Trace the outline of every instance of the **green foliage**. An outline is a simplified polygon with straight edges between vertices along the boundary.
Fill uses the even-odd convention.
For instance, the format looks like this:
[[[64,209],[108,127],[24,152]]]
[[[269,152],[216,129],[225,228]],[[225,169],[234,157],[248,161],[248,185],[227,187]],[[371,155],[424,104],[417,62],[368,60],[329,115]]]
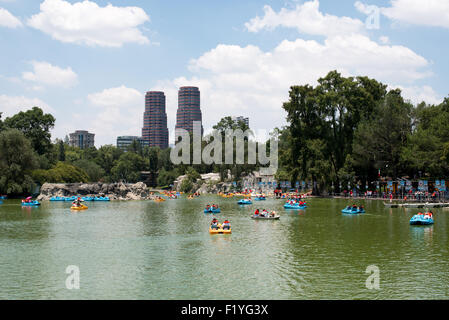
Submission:
[[[104,178],[105,172],[99,165],[92,161],[86,159],[82,159],[74,162],[73,165],[81,169],[85,172],[86,172],[89,178],[89,182],[96,182],[100,181]]]
[[[46,154],[52,150],[50,129],[54,128],[55,119],[52,115],[43,113],[42,109],[38,107],[33,107],[32,109],[25,112],[21,112],[9,118],[5,118],[4,124],[6,127],[18,129],[31,141],[32,146],[36,152],[40,155]]]
[[[72,165],[66,163],[58,162],[54,168],[47,170],[39,169],[33,171],[32,175],[33,179],[41,184],[46,183],[82,183],[89,182],[89,177],[85,171],[79,168]]]
[[[163,167],[159,172],[157,180],[157,185],[161,187],[166,186],[172,185],[173,183],[179,175],[178,174],[175,170],[170,171],[166,171]]]
[[[145,167],[146,163],[144,159],[139,155],[132,152],[128,152],[121,155],[119,159],[114,166],[111,171],[114,181],[122,181],[126,182],[133,183],[138,181],[140,177],[140,173]]]
[[[193,183],[189,180],[191,179],[184,179],[181,183],[180,187],[180,191],[185,193],[189,193],[191,192],[193,187]]]
[[[31,142],[27,139],[23,133],[16,129],[6,129],[0,133],[0,193],[9,194],[20,194],[31,191],[33,185],[33,181],[31,177],[31,170],[37,167],[37,157],[32,147]]]

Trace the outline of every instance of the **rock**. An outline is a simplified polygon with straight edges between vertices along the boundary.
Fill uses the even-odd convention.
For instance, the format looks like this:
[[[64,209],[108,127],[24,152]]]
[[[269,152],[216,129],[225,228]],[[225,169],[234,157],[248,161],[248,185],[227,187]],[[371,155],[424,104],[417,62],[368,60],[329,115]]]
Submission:
[[[77,183],[71,184],[57,184],[45,183],[41,188],[41,193],[37,198],[39,201],[44,200],[50,200],[50,198],[58,196],[60,197],[75,196],[87,196],[91,197],[100,196],[106,196],[110,198],[110,200],[143,200],[152,199],[155,197],[150,194],[148,188],[143,182],[141,182],[134,184],[128,184],[120,183],[106,184],[102,183],[82,184]]]

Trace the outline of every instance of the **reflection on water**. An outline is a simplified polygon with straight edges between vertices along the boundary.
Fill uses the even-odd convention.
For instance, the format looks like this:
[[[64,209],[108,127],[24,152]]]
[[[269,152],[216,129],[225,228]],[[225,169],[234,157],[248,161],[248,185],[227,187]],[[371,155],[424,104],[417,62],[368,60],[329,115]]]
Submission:
[[[85,212],[70,212],[70,204],[45,202],[40,208],[21,208],[19,201],[7,200],[0,209],[0,298],[43,299],[423,299],[447,299],[448,260],[449,256],[447,230],[449,216],[441,209],[435,209],[435,224],[431,226],[409,226],[409,220],[419,209],[385,208],[381,202],[365,201],[366,213],[361,215],[343,215],[340,210],[350,203],[344,200],[310,199],[307,210],[283,210],[283,200],[270,199],[260,204],[243,207],[237,205],[235,199],[225,199],[212,196],[189,200],[180,199],[157,203],[149,201],[91,203]],[[76,265],[80,267],[81,289],[72,291],[65,289],[65,270],[68,265]],[[229,219],[232,225],[232,235],[209,235],[208,230],[210,221],[215,216],[220,220]],[[380,268],[380,290],[369,290],[364,286],[368,275],[364,272],[370,264]],[[277,211],[282,219],[274,221],[254,220],[250,218],[257,206]],[[214,215],[203,214],[203,208],[207,203],[219,203],[223,213]]]

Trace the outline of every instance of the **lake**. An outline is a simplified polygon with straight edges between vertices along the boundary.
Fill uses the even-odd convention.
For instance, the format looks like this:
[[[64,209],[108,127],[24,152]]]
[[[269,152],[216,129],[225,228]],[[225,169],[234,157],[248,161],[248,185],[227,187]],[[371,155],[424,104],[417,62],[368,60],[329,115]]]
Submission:
[[[7,200],[0,204],[0,299],[235,299],[267,300],[278,299],[449,299],[449,262],[448,243],[449,211],[433,208],[435,224],[431,226],[409,226],[409,220],[419,209],[385,208],[381,201],[363,200],[367,213],[359,215],[345,215],[340,212],[349,202],[343,199],[308,199],[308,209],[301,211],[283,209],[284,200],[267,199],[244,207],[237,205],[237,198],[226,199],[216,196],[203,196],[194,200],[180,199],[157,203],[150,201],[108,202],[86,203],[90,208],[83,212],[70,212],[70,203],[58,202],[43,202],[39,208],[21,208],[19,200]],[[209,235],[208,229],[212,216],[202,213],[206,203],[219,203],[222,213],[215,215],[219,220],[230,219],[232,226],[232,235]],[[278,221],[251,220],[250,215],[257,208],[275,210],[282,216]],[[66,289],[67,266],[78,266],[80,273],[80,290]],[[368,266],[375,266],[379,269],[380,289],[369,290],[364,283],[371,274],[366,272]]]

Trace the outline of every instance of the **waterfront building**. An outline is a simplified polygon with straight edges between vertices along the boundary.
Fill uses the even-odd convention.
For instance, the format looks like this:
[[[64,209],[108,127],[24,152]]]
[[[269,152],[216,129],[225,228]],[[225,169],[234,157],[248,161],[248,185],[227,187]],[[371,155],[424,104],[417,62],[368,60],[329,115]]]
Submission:
[[[146,93],[145,100],[144,122],[142,130],[142,138],[145,144],[151,147],[158,147],[162,149],[168,148],[169,134],[167,125],[166,102],[166,98],[164,92],[158,91],[150,91]]]
[[[194,125],[195,120],[201,124],[201,133],[203,133],[202,118],[201,106],[200,101],[200,91],[198,87],[180,87],[178,94],[178,106],[176,123],[175,130],[183,129],[193,133]]]
[[[91,148],[89,147],[94,147],[94,142],[95,134],[89,132],[84,130],[78,130],[73,133],[69,133],[69,145],[73,147],[78,147],[82,149]]]
[[[129,146],[131,145],[134,140],[138,141],[142,147],[149,146],[148,141],[145,141],[142,137],[134,136],[120,136],[118,137],[117,138],[117,148],[121,149],[121,150],[126,152],[127,151]]]

